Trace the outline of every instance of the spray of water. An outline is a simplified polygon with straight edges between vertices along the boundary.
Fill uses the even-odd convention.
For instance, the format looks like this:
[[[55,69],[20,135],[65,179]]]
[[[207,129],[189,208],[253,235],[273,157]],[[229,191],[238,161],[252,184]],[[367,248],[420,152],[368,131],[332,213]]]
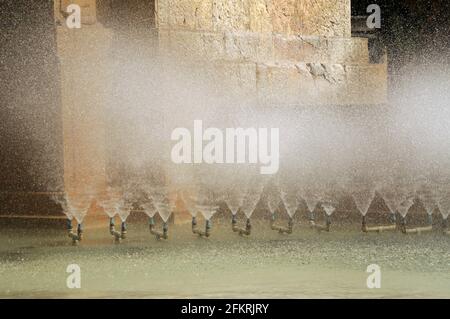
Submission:
[[[226,75],[206,67],[193,69],[187,65],[168,58],[163,61],[143,55],[130,41],[129,47],[113,46],[113,55],[128,57],[112,64],[108,80],[113,88],[106,102],[106,141],[105,150],[108,155],[107,178],[113,184],[136,184],[145,189],[158,185],[189,192],[199,184],[212,191],[224,195],[224,189],[233,189],[246,196],[224,199],[235,215],[240,207],[249,218],[261,194],[260,190],[249,196],[248,185],[257,186],[258,167],[251,164],[174,164],[170,157],[173,142],[170,137],[174,128],[183,127],[192,132],[193,120],[203,120],[204,127],[227,128],[271,127],[280,128],[280,159],[279,180],[287,180],[298,188],[310,211],[316,207],[330,183],[351,172],[354,181],[365,178],[378,183],[378,190],[392,212],[403,209],[402,204],[412,192],[404,186],[417,186],[412,182],[403,182],[407,178],[413,179],[420,175],[424,175],[431,185],[449,185],[450,167],[450,94],[448,90],[450,79],[448,66],[405,67],[404,76],[391,90],[388,104],[376,106],[350,106],[342,107],[334,105],[309,107],[300,100],[297,105],[277,105],[262,107],[254,94],[245,93],[229,83]],[[361,213],[365,214],[373,197],[374,188],[369,183],[360,188],[345,183],[346,191],[352,194]],[[83,219],[89,205],[86,201],[72,198],[65,211],[68,216]],[[163,219],[168,219],[173,209],[162,197],[151,193],[153,204]],[[429,200],[421,195],[429,213],[433,199],[442,206],[448,193],[433,190]],[[190,213],[195,216],[200,209],[187,203]],[[205,216],[212,217],[212,209],[201,208]],[[117,210],[124,217],[129,206],[124,204],[126,210]],[[440,182],[440,176],[447,176],[447,180]]]

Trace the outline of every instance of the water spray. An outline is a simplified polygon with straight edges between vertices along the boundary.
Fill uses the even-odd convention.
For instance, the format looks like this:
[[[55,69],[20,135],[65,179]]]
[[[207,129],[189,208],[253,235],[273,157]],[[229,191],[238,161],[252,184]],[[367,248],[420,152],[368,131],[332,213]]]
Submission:
[[[369,227],[367,224],[366,215],[363,215],[362,222],[362,231],[366,233],[373,232],[380,233],[388,231],[396,231],[402,229],[402,219],[400,213],[398,212],[398,208],[401,204],[405,192],[403,189],[399,189],[393,185],[388,184],[383,187],[382,186],[377,194],[382,197],[390,212],[391,219],[392,225],[378,225]],[[397,218],[397,215],[401,217]]]
[[[432,215],[427,212],[428,218],[427,226],[418,227],[410,228],[407,227],[407,216],[409,209],[413,206],[415,199],[416,198],[409,197],[404,201],[400,204],[399,208],[400,218],[400,231],[404,234],[420,234],[425,232],[429,232],[433,230],[432,221]]]
[[[405,217],[401,217],[400,229],[402,233],[407,234],[420,234],[425,232],[429,232],[433,231],[432,220],[432,216],[430,215],[428,215],[428,226],[417,227],[411,228],[407,228],[406,221],[406,215]]]
[[[316,209],[320,203],[319,196],[316,194],[321,193],[321,190],[315,189],[304,189],[301,196],[305,200],[309,213],[309,223],[311,228],[319,231],[325,231],[330,232],[331,220],[327,215],[325,225],[320,225],[316,223]]]
[[[316,223],[315,219],[310,220],[310,224],[313,229],[315,229],[319,232],[326,231],[326,232],[330,232],[331,224],[331,216],[335,210],[335,206],[329,203],[322,203],[321,205],[325,212],[325,225],[323,225]]]
[[[164,187],[160,187],[158,188],[154,188],[151,192],[151,200],[145,203],[143,206],[145,212],[149,218],[148,221],[150,234],[154,235],[157,240],[163,239],[167,241],[169,228],[168,223],[170,217],[175,208],[175,203],[169,199],[168,190]],[[154,217],[158,212],[163,222],[162,229],[161,231],[156,229],[156,225]]]
[[[282,199],[277,196],[269,200],[268,206],[270,211],[272,212],[271,217],[271,229],[276,231],[280,234],[292,234],[294,221],[293,220],[293,216],[295,213],[297,206],[297,201],[295,198],[293,202],[289,202],[287,197],[284,192],[282,195]],[[276,214],[280,207],[282,203],[287,212],[288,216],[289,216],[288,223],[287,227],[275,225]]]
[[[373,232],[380,233],[386,231],[391,231],[397,229],[397,225],[384,225],[369,227],[367,221],[367,215],[369,211],[370,206],[376,195],[375,186],[371,183],[367,181],[361,182],[354,182],[352,181],[350,185],[354,190],[352,192],[352,196],[357,207],[357,208],[362,216],[362,221],[361,228],[362,232],[366,233]]]

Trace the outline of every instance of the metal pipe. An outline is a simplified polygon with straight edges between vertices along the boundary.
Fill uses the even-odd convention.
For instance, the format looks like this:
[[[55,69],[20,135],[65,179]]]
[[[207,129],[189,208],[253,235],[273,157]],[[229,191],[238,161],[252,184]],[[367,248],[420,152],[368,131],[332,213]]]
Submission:
[[[368,227],[367,224],[366,220],[366,216],[363,216],[362,221],[362,231],[366,233],[371,232],[375,232],[380,233],[384,231],[394,231],[398,229],[397,225],[380,226]]]
[[[157,240],[166,239],[168,239],[168,223],[166,222],[163,223],[163,227],[162,232],[155,230],[155,222],[153,217],[150,217],[149,220],[149,229],[151,234],[155,235]]]
[[[429,217],[429,224],[428,226],[411,228],[407,228],[406,225],[406,218],[402,216],[400,223],[400,229],[403,234],[420,234],[424,232],[429,232],[433,230],[432,223],[432,218],[430,214]]]
[[[197,221],[196,217],[193,217],[192,220],[192,232],[200,237],[209,237],[211,233],[211,231],[212,225],[210,219],[206,220],[205,229],[205,231],[200,231],[202,230],[197,229]]]
[[[251,223],[250,218],[247,218],[245,228],[242,228],[237,226],[237,219],[236,215],[233,215],[232,218],[232,228],[233,232],[237,232],[240,236],[244,236],[244,235],[248,236],[251,234],[251,230],[252,226]]]
[[[289,217],[288,225],[289,226],[285,227],[274,225],[275,221],[275,214],[272,214],[271,223],[271,229],[277,231],[281,234],[292,234],[293,230],[293,221],[292,217]]]
[[[405,234],[411,234],[415,233],[416,234],[420,234],[424,232],[429,232],[433,230],[433,227],[431,226],[427,226],[423,227],[418,227],[409,229],[405,229]]]

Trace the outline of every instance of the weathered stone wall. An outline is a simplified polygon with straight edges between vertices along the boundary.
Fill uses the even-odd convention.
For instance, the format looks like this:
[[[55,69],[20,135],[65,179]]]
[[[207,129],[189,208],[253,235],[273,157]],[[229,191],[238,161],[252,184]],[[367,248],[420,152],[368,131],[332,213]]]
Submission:
[[[103,1],[101,5],[96,0],[55,0],[55,17],[59,23],[57,34],[58,50],[61,63],[65,151],[65,183],[67,188],[76,188],[82,185],[95,184],[93,176],[105,176],[103,113],[112,86],[109,62],[115,47],[139,47],[139,51],[149,55],[158,55],[170,63],[187,64],[186,72],[202,73],[213,79],[217,88],[246,96],[251,103],[267,105],[300,104],[373,104],[384,103],[386,96],[386,64],[370,64],[367,39],[352,38],[350,30],[350,0],[244,0],[237,1],[219,0],[156,0],[154,4],[136,0],[129,2],[132,9],[126,14],[120,3]],[[82,29],[70,30],[64,26],[65,7],[71,3],[80,4],[82,11]],[[145,10],[155,10],[150,20]],[[115,11],[108,11],[108,7],[117,7]]]
[[[235,1],[223,0],[158,0],[156,12],[159,28],[177,30],[197,30],[213,32],[222,31],[245,31],[263,33],[272,33],[295,34],[325,36],[350,36],[351,29],[350,22],[350,0],[239,0]]]
[[[369,56],[367,39],[361,38],[326,37],[274,34],[265,34],[250,32],[211,32],[176,30],[159,30],[160,45],[161,55],[167,56],[174,55],[178,56],[183,55],[190,58],[208,60],[225,60],[248,61],[264,63],[277,61],[335,63],[369,63]]]
[[[386,101],[386,64],[370,64],[367,39],[351,38],[350,20],[350,0],[157,0],[150,6],[148,1],[130,0],[127,4],[105,0],[64,0],[55,2],[55,18],[57,22],[58,55],[60,59],[64,138],[64,183],[67,192],[98,192],[105,186],[108,154],[105,150],[105,110],[113,95],[113,79],[121,73],[121,61],[125,67],[128,60],[127,49],[137,51],[140,59],[160,59],[188,74],[193,73],[203,75],[217,91],[244,97],[246,103],[268,106],[333,104],[337,105],[358,104],[378,104]],[[65,7],[71,3],[80,4],[82,11],[82,29],[71,30],[65,27]],[[150,19],[147,10],[155,10]]]
[[[158,0],[156,7],[156,24],[159,36],[159,54],[170,61],[187,61],[197,70],[205,69],[205,73],[218,72],[213,77],[220,83],[237,83],[235,87],[231,86],[230,90],[241,91],[247,87],[246,95],[254,94],[255,103],[270,105],[274,103],[279,104],[377,104],[386,102],[386,87],[387,71],[385,63],[379,64],[370,64],[367,39],[351,37],[350,1],[320,0],[246,0],[236,1],[216,0],[198,1],[176,0]],[[234,80],[229,77],[239,77]]]

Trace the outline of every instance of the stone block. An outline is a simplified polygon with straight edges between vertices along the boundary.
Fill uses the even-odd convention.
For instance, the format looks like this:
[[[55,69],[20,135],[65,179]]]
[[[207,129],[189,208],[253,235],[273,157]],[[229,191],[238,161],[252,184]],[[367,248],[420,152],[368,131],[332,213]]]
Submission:
[[[274,52],[275,60],[280,61],[287,61],[296,62],[300,61],[307,62],[311,62],[315,61],[320,62],[324,62],[328,61],[327,43],[325,38],[306,36],[287,36],[279,34],[274,35]]]
[[[224,0],[159,0],[157,11],[158,26],[168,25],[173,28],[181,28],[193,30],[224,31],[249,31],[261,33],[273,33],[330,36],[350,36],[351,31],[350,12],[350,0],[238,0],[234,1]]]
[[[345,66],[347,77],[347,83],[346,83],[348,94],[346,104],[365,104],[369,105],[386,103],[387,99],[387,69],[385,64],[369,64],[365,65],[349,65]]]
[[[335,63],[353,64],[360,63],[365,64],[369,62],[368,40],[364,38],[348,38],[337,37],[333,38],[326,38],[327,43],[328,61]]]
[[[212,19],[213,29],[216,31],[246,31],[250,30],[250,5],[248,0],[238,0],[234,1],[222,0],[214,0],[212,3]]]

